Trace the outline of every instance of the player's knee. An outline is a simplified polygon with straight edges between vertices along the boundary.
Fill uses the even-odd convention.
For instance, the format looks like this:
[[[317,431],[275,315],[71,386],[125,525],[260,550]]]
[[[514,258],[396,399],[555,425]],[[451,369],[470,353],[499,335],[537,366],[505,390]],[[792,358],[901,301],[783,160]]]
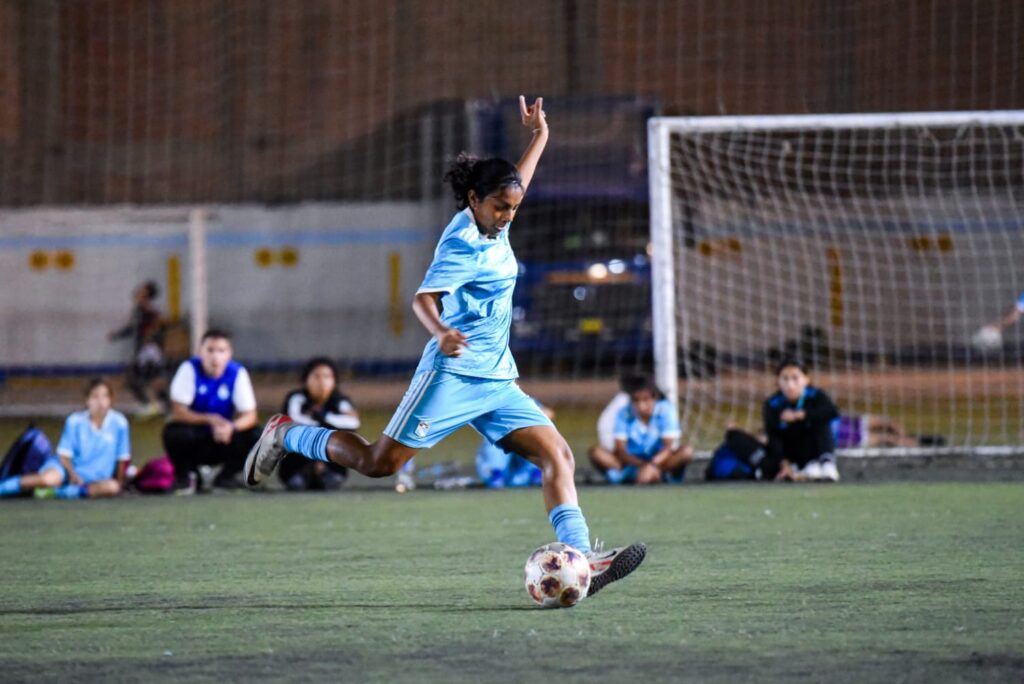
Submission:
[[[95,497],[106,497],[115,496],[120,493],[121,488],[118,482],[114,480],[105,480],[92,483],[89,486],[89,495]]]
[[[56,469],[49,469],[40,474],[41,475],[43,482],[46,487],[55,488],[60,486],[63,481],[63,475]]]
[[[402,461],[391,454],[384,453],[382,454],[374,454],[372,461],[365,470],[360,471],[365,475],[372,478],[379,478],[391,476],[397,473],[402,465]]]
[[[554,471],[566,471],[573,472],[575,467],[575,461],[573,453],[568,444],[564,442],[548,450],[543,455],[546,465]]]

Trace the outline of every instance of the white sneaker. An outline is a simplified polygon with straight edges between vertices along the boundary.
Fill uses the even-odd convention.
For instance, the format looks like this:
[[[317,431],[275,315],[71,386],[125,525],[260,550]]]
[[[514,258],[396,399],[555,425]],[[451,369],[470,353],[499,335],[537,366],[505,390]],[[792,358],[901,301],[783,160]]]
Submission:
[[[401,468],[397,474],[395,488],[396,492],[401,493],[409,492],[415,490],[416,484],[412,472]]]
[[[609,584],[625,577],[635,570],[644,561],[646,554],[646,544],[638,542],[625,547],[618,547],[604,552],[602,542],[596,541],[593,549],[587,556],[592,575],[587,596],[592,596]]]
[[[290,418],[283,414],[276,414],[269,419],[259,439],[248,454],[243,471],[245,484],[250,487],[256,486],[272,474],[274,470],[287,453],[283,444],[284,434],[292,422]]]
[[[838,482],[840,478],[837,467],[834,461],[830,460],[821,462],[821,476],[819,479],[826,482]]]
[[[803,479],[807,481],[820,481],[822,478],[822,463],[818,460],[814,460],[807,463],[802,470]]]

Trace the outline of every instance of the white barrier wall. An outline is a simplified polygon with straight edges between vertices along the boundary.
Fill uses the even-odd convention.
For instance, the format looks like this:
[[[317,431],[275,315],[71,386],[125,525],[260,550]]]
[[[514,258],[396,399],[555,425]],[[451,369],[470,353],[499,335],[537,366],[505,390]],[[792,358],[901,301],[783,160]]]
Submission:
[[[209,206],[206,243],[210,326],[225,327],[235,335],[236,355],[249,362],[295,362],[318,353],[364,363],[416,359],[427,339],[408,306],[431,258],[435,242],[448,218],[437,206],[417,203],[384,203],[352,205],[310,204],[276,208],[257,206]],[[130,342],[110,343],[107,334],[128,320],[134,286],[150,278],[162,289],[157,305],[167,314],[189,315],[188,216],[192,207],[53,209],[0,211],[0,366],[87,365],[124,362]]]
[[[1012,204],[991,199],[972,205],[968,197],[947,208],[941,199],[906,201],[896,208],[875,201],[868,216],[858,215],[837,201],[832,207],[806,199],[784,206],[741,207],[727,202],[704,202],[692,218],[698,236],[690,248],[678,246],[677,281],[681,341],[699,340],[731,354],[750,355],[800,336],[801,326],[813,326],[825,331],[834,349],[885,354],[926,348],[951,350],[967,346],[978,327],[1004,316],[1024,289],[1024,221]],[[1007,330],[1008,343],[1015,343],[1023,331],[1017,325]],[[680,230],[675,242],[681,246],[685,239]]]

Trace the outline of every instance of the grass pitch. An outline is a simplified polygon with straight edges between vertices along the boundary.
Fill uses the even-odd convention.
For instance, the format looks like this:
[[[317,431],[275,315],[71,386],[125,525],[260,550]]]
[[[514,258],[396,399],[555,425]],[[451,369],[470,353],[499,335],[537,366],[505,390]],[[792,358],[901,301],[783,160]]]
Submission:
[[[640,539],[649,543],[649,559],[637,573],[571,610],[548,611],[532,607],[520,581],[521,567],[530,550],[552,538],[537,490],[394,493],[349,490],[333,495],[214,495],[188,499],[134,497],[111,501],[1,501],[0,680],[44,679],[422,681],[712,681],[823,680],[854,681],[1019,680],[1024,674],[1024,484],[899,484],[831,486],[688,486],[648,490],[595,488],[580,491],[593,532],[615,544]]]

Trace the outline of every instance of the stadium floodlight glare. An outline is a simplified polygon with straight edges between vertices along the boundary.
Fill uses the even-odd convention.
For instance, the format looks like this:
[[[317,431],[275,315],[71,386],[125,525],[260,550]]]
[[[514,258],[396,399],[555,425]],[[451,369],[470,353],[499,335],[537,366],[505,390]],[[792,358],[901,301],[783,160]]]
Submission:
[[[939,435],[951,449],[1019,444],[1024,390],[1020,326],[1006,330],[1001,348],[971,346],[979,326],[1003,318],[1024,287],[1024,110],[866,114],[698,117],[656,117],[648,121],[654,347],[657,381],[679,408],[692,442],[713,443],[727,424],[759,428],[761,400],[774,389],[773,364],[783,357],[797,354],[813,365],[813,380],[831,393],[847,413],[895,418],[911,434]]]

